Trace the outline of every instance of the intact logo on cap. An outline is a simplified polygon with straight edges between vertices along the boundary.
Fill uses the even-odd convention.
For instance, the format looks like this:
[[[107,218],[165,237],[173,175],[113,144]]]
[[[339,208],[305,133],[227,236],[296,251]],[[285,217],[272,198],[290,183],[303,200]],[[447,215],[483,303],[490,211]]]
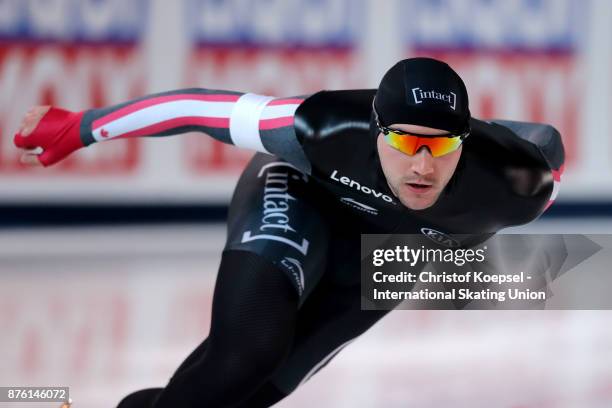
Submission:
[[[412,89],[412,91],[416,105],[417,104],[423,103],[423,99],[434,99],[443,101],[449,103],[450,107],[454,110],[456,110],[456,95],[453,91],[447,94],[439,92],[433,90],[425,91],[418,87]]]

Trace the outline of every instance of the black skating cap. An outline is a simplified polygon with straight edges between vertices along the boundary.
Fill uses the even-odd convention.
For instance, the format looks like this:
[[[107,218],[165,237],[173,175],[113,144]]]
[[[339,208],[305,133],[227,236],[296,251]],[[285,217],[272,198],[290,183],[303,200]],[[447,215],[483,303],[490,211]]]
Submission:
[[[446,63],[431,58],[412,58],[400,61],[387,71],[378,88],[375,100],[375,107],[382,125],[387,126],[395,123],[412,124],[446,130],[455,134],[459,134],[469,130],[469,124],[470,114],[468,104],[468,94],[464,83],[457,73]]]

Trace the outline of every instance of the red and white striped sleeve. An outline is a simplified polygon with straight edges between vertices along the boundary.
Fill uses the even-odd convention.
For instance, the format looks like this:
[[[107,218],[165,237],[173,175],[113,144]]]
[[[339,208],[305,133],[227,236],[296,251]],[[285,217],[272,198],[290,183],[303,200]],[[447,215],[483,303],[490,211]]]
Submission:
[[[561,184],[561,177],[564,171],[564,164],[561,164],[558,169],[552,169],[553,181],[553,190],[544,211],[546,211],[554,202],[559,192]]]
[[[152,95],[111,107],[85,111],[80,127],[81,139],[84,145],[112,139],[145,136],[164,136],[190,132],[202,132],[222,142],[257,151],[276,155],[290,162],[306,172],[310,173],[310,166],[297,137],[293,126],[295,112],[306,97],[277,98],[255,94],[202,89],[186,89]]]

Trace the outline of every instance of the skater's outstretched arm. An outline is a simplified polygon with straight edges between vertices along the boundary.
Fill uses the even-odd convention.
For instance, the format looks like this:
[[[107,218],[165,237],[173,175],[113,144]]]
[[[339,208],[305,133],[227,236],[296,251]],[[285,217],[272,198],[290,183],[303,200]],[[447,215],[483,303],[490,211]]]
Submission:
[[[293,124],[295,111],[303,101],[304,97],[276,98],[255,94],[194,88],[167,92],[147,96],[110,107],[74,112],[50,106],[35,106],[24,116],[21,126],[14,138],[15,146],[25,150],[21,161],[28,164],[48,166],[58,162],[77,150],[98,142],[115,139],[148,136],[152,137],[174,135],[189,132],[202,132],[222,142],[257,151],[274,154],[290,162],[305,172],[309,172],[309,165],[294,131]]]

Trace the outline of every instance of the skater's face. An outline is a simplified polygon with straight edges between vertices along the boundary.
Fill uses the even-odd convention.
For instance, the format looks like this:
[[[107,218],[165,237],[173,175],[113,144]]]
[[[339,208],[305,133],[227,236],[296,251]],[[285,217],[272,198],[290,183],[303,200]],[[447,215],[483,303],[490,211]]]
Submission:
[[[391,190],[404,206],[414,210],[420,210],[430,207],[435,203],[455,172],[462,150],[462,146],[451,152],[437,157],[433,157],[428,147],[424,146],[418,149],[414,155],[405,154],[387,143],[381,131],[377,138],[377,147],[382,168]],[[388,127],[406,132],[427,135],[441,135],[449,133],[439,129],[407,124],[393,124]]]

